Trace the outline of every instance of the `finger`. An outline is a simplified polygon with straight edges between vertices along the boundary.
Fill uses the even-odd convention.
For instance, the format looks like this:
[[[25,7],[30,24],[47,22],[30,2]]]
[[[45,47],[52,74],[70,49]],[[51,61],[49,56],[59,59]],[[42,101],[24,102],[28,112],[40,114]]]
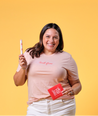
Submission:
[[[68,89],[67,92],[73,91],[72,90],[72,89]]]
[[[20,54],[19,57],[22,56],[24,56],[24,54]]]
[[[22,63],[20,62],[25,62],[26,64],[26,62],[25,58],[23,58],[19,57],[19,62]]]
[[[66,94],[69,95],[73,94],[73,90],[70,86],[69,88],[63,90],[62,93],[62,94]],[[72,91],[72,92],[71,93],[71,91]]]
[[[21,63],[22,62],[26,62],[27,61],[23,58],[20,58]]]
[[[71,91],[67,94],[70,95],[74,95],[74,93],[75,92]]]
[[[19,54],[19,59],[24,58],[25,58],[23,54],[21,54],[20,56]]]
[[[26,65],[27,64],[26,61],[22,60],[20,62],[21,64]]]
[[[22,68],[27,67],[27,66],[24,62],[19,65],[22,67]]]
[[[23,59],[20,60],[21,64],[22,62],[26,63],[27,62]]]
[[[64,88],[62,91],[62,93],[65,93],[66,90],[68,90]]]
[[[72,88],[69,92],[68,90],[68,95],[74,95],[74,92]]]
[[[21,64],[22,66],[26,65],[23,61]]]
[[[64,89],[62,92],[62,94],[68,94],[68,90],[70,89]]]
[[[20,58],[19,56],[19,60],[24,59],[25,59],[25,58],[21,56]]]

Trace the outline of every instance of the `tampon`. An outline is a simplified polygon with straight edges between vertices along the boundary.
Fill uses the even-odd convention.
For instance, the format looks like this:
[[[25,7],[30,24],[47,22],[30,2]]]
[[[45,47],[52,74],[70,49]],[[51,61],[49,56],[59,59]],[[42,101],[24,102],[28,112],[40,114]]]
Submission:
[[[20,42],[20,53],[23,54],[23,43],[21,39]]]

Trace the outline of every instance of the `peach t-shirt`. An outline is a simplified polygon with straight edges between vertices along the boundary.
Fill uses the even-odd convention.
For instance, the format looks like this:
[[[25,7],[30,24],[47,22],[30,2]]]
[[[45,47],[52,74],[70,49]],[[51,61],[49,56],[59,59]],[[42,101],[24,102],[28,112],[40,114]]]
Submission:
[[[34,60],[29,54],[29,52],[25,52],[24,55],[26,59],[28,67],[27,77],[29,78],[27,79],[28,85],[28,102],[26,103],[30,104],[34,102],[32,101],[37,101],[43,98],[46,98],[51,99],[51,97],[48,91],[48,89],[58,84],[58,83],[62,83],[61,84],[63,88],[71,87],[71,85],[69,83],[70,79],[72,81],[74,81],[78,79],[78,73],[76,64],[74,60],[70,54],[66,52],[63,51],[62,53],[58,52],[51,55],[45,55],[44,53],[39,56],[41,57],[37,58],[35,56]],[[71,99],[75,97],[73,96],[64,95],[58,98],[59,99]],[[17,73],[20,69],[21,68],[19,64],[17,71]]]

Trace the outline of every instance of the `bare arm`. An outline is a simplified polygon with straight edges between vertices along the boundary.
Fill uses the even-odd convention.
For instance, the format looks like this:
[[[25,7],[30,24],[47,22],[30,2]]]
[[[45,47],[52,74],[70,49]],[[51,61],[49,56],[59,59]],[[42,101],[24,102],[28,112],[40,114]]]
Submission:
[[[75,80],[77,81],[71,82],[72,88],[74,95],[78,94],[81,90],[82,88],[81,84],[79,80]]]
[[[68,89],[63,90],[63,94],[74,95],[76,95],[81,91],[82,87],[80,82],[79,79],[75,81],[73,81],[71,82],[70,80],[70,85],[73,87],[66,88]]]
[[[27,80],[27,76],[25,75],[25,71],[27,71],[21,68],[19,72],[16,72],[13,78],[14,80],[15,85],[18,86],[23,85],[26,81]]]
[[[25,83],[27,78],[26,73],[27,63],[25,58],[24,55],[20,55],[19,58],[19,63],[21,67],[21,69],[19,71],[15,73],[13,77],[15,85],[18,86],[23,85]]]

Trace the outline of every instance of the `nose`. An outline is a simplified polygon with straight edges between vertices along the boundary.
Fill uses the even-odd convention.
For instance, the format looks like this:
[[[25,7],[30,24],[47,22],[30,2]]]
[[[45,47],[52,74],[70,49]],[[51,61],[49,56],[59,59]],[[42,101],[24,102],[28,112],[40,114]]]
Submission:
[[[50,39],[51,44],[53,41],[54,43],[54,38],[52,36]]]

